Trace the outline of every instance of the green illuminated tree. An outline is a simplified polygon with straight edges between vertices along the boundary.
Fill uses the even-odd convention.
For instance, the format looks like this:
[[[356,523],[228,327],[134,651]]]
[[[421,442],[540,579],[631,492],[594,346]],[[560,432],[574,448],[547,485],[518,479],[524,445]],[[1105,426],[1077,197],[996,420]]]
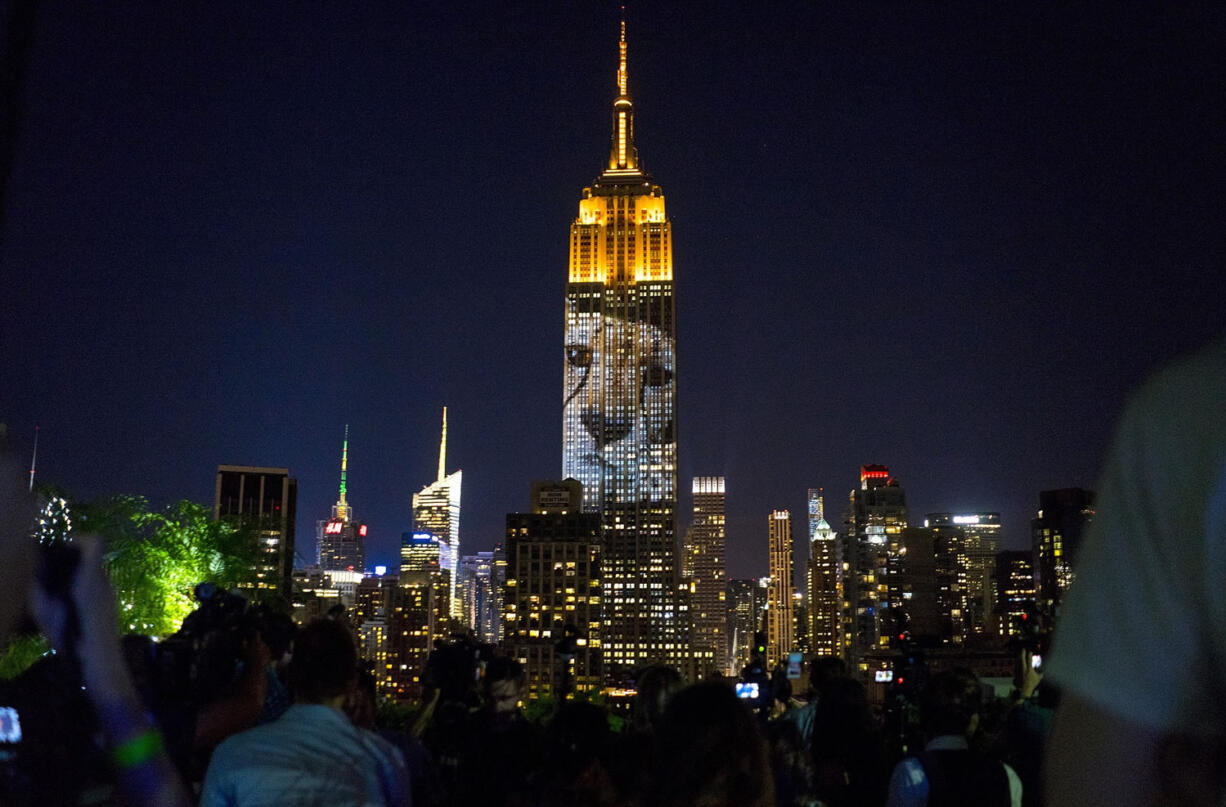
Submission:
[[[184,500],[159,511],[151,511],[143,498],[128,496],[81,506],[73,511],[80,516],[80,530],[99,534],[104,542],[106,564],[118,598],[122,631],[163,637],[178,630],[183,618],[195,608],[193,589],[199,582],[210,581],[224,588],[253,585],[260,552],[255,533],[227,522],[213,521],[207,507]]]
[[[31,538],[43,544],[71,540],[74,534],[96,533],[103,541],[105,562],[117,596],[122,632],[162,636],[173,634],[196,605],[193,594],[197,583],[208,581],[225,588],[254,587],[257,565],[263,560],[258,535],[253,529],[213,520],[207,507],[184,499],[160,511],[152,511],[143,497],[125,496],[85,503],[72,502],[57,491],[47,494],[47,504],[38,516]],[[47,651],[46,641],[39,635],[12,636],[0,648],[0,680],[17,676]]]

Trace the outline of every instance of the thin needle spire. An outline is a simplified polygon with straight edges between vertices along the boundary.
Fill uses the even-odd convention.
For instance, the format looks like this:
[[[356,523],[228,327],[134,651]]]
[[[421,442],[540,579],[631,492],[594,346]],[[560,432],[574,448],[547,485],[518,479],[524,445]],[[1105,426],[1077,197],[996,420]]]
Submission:
[[[637,153],[633,136],[633,106],[629,96],[628,79],[625,9],[622,5],[622,18],[620,22],[619,55],[617,78],[618,94],[614,102],[612,147],[608,167],[609,171],[638,172]]]
[[[625,36],[626,26],[624,15],[624,5],[622,8],[623,15],[620,24],[619,59],[619,68],[617,74],[619,97],[628,97],[627,45]]]
[[[35,431],[35,437],[32,456],[31,465],[29,472],[29,491],[32,492],[35,479],[37,452],[39,432],[39,428],[36,424]]]
[[[442,434],[440,446],[438,470],[438,481],[442,481],[445,477],[447,429],[447,407],[444,405],[442,420]]]

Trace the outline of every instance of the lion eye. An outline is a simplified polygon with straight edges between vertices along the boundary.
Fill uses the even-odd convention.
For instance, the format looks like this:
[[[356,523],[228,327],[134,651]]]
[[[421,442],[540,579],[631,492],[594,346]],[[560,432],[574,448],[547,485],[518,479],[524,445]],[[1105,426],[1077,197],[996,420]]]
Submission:
[[[571,345],[566,347],[566,358],[569,364],[576,367],[585,368],[590,365],[592,358],[592,350],[586,346],[580,345]]]
[[[650,387],[663,387],[668,385],[673,380],[673,371],[662,365],[657,363],[653,363],[645,366],[644,385]]]

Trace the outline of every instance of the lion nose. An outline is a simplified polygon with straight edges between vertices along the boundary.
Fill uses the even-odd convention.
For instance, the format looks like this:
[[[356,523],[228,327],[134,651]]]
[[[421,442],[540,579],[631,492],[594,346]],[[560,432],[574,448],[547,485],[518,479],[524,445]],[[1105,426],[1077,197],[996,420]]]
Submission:
[[[590,412],[581,415],[581,422],[595,441],[598,448],[603,448],[607,445],[624,439],[630,432],[633,425],[623,420],[606,417],[600,413]]]

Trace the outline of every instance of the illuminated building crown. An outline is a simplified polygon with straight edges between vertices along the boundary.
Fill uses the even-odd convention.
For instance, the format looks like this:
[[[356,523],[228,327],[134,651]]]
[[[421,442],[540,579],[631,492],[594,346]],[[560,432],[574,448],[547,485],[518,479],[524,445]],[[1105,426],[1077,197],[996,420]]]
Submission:
[[[628,176],[643,176],[638,164],[638,156],[633,133],[634,128],[633,105],[628,92],[627,48],[625,36],[625,20],[621,21],[619,48],[619,66],[617,72],[617,86],[618,94],[613,103],[613,127],[610,157],[607,168],[601,178],[613,178]]]

